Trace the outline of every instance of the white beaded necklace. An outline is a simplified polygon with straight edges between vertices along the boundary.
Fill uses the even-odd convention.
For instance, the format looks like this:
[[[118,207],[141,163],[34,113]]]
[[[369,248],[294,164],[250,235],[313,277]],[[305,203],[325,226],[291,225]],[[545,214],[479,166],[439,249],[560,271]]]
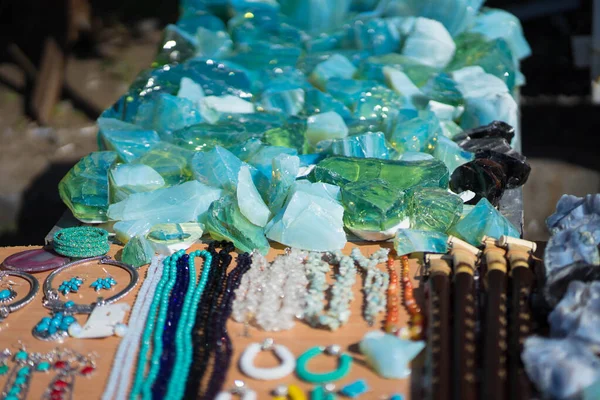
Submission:
[[[130,315],[129,327],[118,348],[108,382],[101,400],[122,399],[127,398],[127,390],[129,389],[131,378],[131,370],[136,359],[135,355],[139,348],[139,344],[146,322],[151,302],[158,283],[161,278],[163,270],[162,268],[164,256],[154,256],[148,269],[146,278],[141,287]]]
[[[364,279],[363,290],[364,297],[363,300],[363,316],[371,327],[374,323],[376,318],[379,313],[385,311],[387,303],[387,288],[389,284],[389,274],[377,268],[377,265],[386,262],[390,250],[382,248],[377,251],[367,258],[362,254],[358,247],[351,251],[351,256],[366,274]]]
[[[305,305],[307,294],[307,282],[304,264],[307,254],[301,250],[291,249],[286,254],[276,258],[270,265],[263,256],[255,251],[252,256],[252,266],[249,272],[244,275],[240,287],[235,291],[236,296],[233,306],[232,316],[235,321],[246,323],[251,323],[267,331],[275,331],[291,329],[294,325],[295,319],[300,317]]]

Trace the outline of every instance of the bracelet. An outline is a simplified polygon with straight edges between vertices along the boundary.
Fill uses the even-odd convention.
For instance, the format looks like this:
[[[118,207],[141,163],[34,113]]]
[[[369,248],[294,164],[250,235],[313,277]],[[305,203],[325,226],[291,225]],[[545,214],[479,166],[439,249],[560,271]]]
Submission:
[[[240,370],[246,375],[253,379],[262,380],[275,380],[284,378],[293,372],[296,366],[296,361],[294,356],[287,347],[274,343],[273,339],[266,339],[262,344],[256,343],[252,343],[245,349],[240,358],[239,363]],[[259,368],[254,365],[254,360],[260,351],[269,351],[272,350],[282,363],[278,366],[273,368]]]
[[[296,372],[299,378],[310,383],[322,383],[331,382],[342,379],[350,372],[352,364],[352,357],[346,353],[341,353],[341,347],[336,345],[326,347],[318,346],[311,348],[301,355],[297,360]],[[337,369],[333,371],[325,373],[315,373],[308,371],[306,367],[309,361],[316,356],[324,353],[335,356],[339,356],[339,365]]]
[[[30,286],[30,288],[26,296],[22,299],[6,305],[17,297],[17,293],[12,288],[0,290],[0,321],[2,321],[12,313],[15,312],[29,304],[35,297],[39,289],[39,284],[37,279],[32,275],[24,272],[16,271],[4,271],[0,272],[2,279],[6,276],[14,276],[22,278],[28,282]]]
[[[56,252],[62,255],[73,258],[87,258],[105,255],[110,249],[110,245],[108,241],[108,232],[101,228],[85,226],[79,227],[65,228],[58,231],[54,234],[53,241],[54,248]]]

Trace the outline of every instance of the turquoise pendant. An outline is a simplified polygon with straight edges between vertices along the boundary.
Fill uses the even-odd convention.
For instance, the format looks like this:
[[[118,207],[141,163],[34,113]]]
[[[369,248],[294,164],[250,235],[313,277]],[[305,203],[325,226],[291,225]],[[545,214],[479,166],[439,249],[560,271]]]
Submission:
[[[10,289],[3,289],[1,290],[0,291],[0,303],[4,303],[9,302],[16,298],[17,293],[14,290]]]

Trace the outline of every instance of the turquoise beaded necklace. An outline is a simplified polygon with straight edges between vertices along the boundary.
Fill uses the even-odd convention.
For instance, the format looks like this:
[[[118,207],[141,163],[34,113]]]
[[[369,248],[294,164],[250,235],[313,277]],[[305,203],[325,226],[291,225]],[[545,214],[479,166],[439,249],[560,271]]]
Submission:
[[[157,286],[156,292],[150,307],[148,320],[142,336],[142,346],[139,354],[135,378],[130,395],[130,399],[135,399],[140,395],[145,399],[151,398],[153,385],[159,370],[159,361],[162,354],[162,335],[164,330],[159,328],[165,325],[170,294],[175,283],[177,272],[177,262],[186,252],[181,250],[164,260],[163,267],[163,275]],[[168,388],[166,398],[173,399],[178,399],[182,398],[192,358],[192,340],[191,333],[198,303],[206,285],[212,261],[212,257],[209,252],[203,250],[190,253],[189,258],[190,279],[196,279],[195,257],[204,257],[204,263],[202,273],[197,285],[189,284],[186,292],[181,315],[175,336],[176,356],[173,373]],[[153,345],[152,356],[150,362],[150,369],[146,377],[144,375],[151,338]]]

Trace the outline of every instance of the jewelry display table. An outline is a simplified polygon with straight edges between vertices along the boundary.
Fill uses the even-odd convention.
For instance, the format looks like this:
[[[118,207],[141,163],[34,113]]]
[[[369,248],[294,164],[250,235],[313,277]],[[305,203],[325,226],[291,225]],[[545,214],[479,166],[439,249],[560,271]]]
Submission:
[[[279,385],[296,384],[304,390],[308,398],[312,385],[301,381],[293,374],[276,381],[258,381],[243,375],[237,366],[243,350],[251,343],[260,342],[267,338],[273,338],[275,343],[284,345],[297,357],[311,347],[337,344],[353,357],[351,373],[343,379],[335,383],[337,390],[358,379],[364,379],[370,388],[370,392],[360,397],[367,399],[387,398],[396,393],[402,394],[405,399],[418,398],[420,389],[418,385],[419,379],[387,380],[379,377],[366,364],[358,349],[358,344],[366,332],[381,329],[386,313],[381,313],[376,324],[370,328],[362,317],[363,295],[361,290],[363,278],[360,273],[353,288],[354,299],[350,307],[352,314],[347,324],[334,332],[313,328],[299,320],[291,330],[279,332],[265,332],[229,319],[227,326],[233,345],[234,352],[223,390],[232,389],[235,380],[241,380],[250,388],[257,392],[258,399],[268,399],[272,397],[271,391]],[[32,329],[42,318],[50,314],[42,305],[43,294],[40,290],[31,304],[16,312],[0,323],[0,349],[9,348],[14,351],[18,349],[20,340],[29,352],[47,352],[57,348],[67,348],[85,355],[96,352],[96,372],[89,377],[77,377],[73,394],[74,399],[84,398],[93,399],[100,398],[104,390],[118,345],[121,339],[115,336],[101,339],[82,339],[66,338],[62,343],[37,340],[32,335]],[[88,277],[84,285],[86,289],[69,295],[70,300],[92,303],[98,295],[87,286],[97,278],[106,275],[101,266],[90,263],[61,275],[61,279],[68,279],[74,276]],[[37,373],[33,375],[28,398],[35,399],[41,398],[54,374],[51,370],[50,373]],[[338,357],[320,356],[307,364],[310,370],[316,372],[332,371],[337,365]],[[420,263],[411,258],[410,269],[417,300],[423,297],[419,282]],[[272,352],[260,352],[254,363],[258,367],[274,367],[278,362]],[[348,243],[343,252],[348,255],[353,247],[359,247],[365,256],[369,256],[380,248],[380,244],[366,244]],[[128,272],[118,269],[110,269],[110,273],[118,283],[114,290],[120,290],[128,281]],[[140,281],[134,290],[121,301],[132,305],[149,266],[139,268]],[[0,262],[12,254],[37,247],[0,247]],[[413,377],[419,377],[425,350],[413,362]],[[15,277],[14,282],[23,286],[15,286],[19,298],[25,295],[28,285]],[[407,326],[408,315],[400,305],[399,326]],[[122,247],[113,245],[108,255],[119,260]],[[277,255],[284,251],[283,247],[272,248],[267,258],[271,261]],[[42,272],[34,275],[42,285],[49,272]],[[204,249],[207,245],[199,244],[188,250]],[[78,315],[77,320],[83,325],[87,316]],[[0,388],[4,386],[7,376],[0,376]],[[399,271],[400,259],[396,259],[395,268]],[[391,242],[382,245],[391,248]],[[384,269],[385,264],[378,267]]]

